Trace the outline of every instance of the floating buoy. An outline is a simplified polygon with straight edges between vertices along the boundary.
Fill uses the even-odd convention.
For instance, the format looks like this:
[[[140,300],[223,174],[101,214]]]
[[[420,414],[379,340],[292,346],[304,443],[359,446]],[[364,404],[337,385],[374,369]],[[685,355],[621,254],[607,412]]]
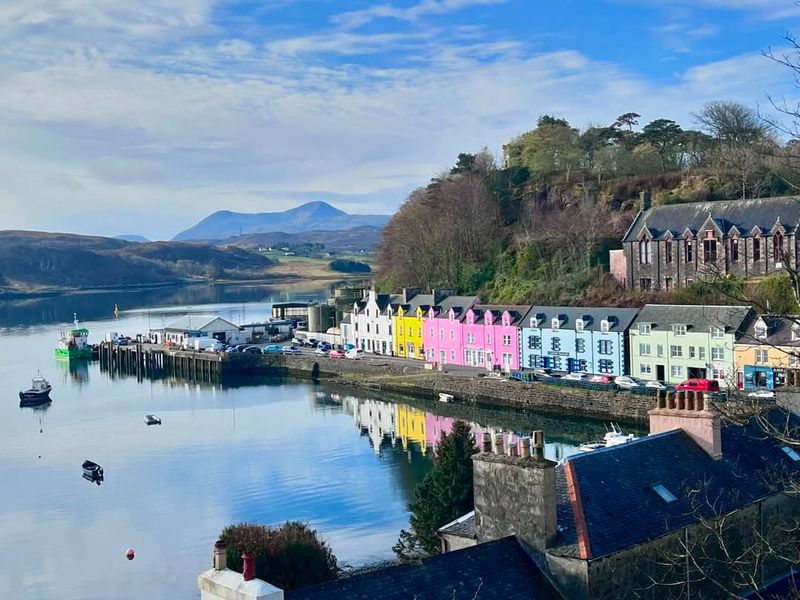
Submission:
[[[126,556],[128,560],[133,560],[135,556],[135,553],[133,549],[131,548],[129,548],[126,553]]]

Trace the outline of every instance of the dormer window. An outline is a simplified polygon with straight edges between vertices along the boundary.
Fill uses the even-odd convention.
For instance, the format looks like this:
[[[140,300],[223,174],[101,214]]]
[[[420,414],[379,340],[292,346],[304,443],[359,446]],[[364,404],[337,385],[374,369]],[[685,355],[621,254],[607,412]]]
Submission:
[[[639,334],[642,335],[650,335],[651,333],[651,324],[649,323],[640,323],[639,326]]]
[[[800,340],[800,324],[796,323],[792,325],[791,334],[791,341],[795,342],[796,341]]]
[[[539,326],[539,319],[536,317],[531,317],[530,320],[530,327],[533,328],[538,328]]]
[[[678,336],[685,336],[687,332],[687,326],[684,324],[676,324],[672,326],[673,335]]]
[[[601,332],[605,333],[609,332],[610,327],[610,323],[608,319],[603,319],[600,324],[600,328]]]
[[[711,328],[711,337],[715,339],[720,339],[724,337],[724,328],[713,326]]]
[[[768,333],[768,329],[765,323],[760,322],[755,325],[754,329],[756,338],[762,340],[766,340]]]
[[[651,488],[665,503],[669,504],[677,501],[677,497],[669,490],[662,484],[658,483],[651,486]]]
[[[580,318],[576,320],[576,330],[579,331],[584,331],[584,328],[585,324],[584,319]]]
[[[560,328],[560,320],[558,317],[554,317],[551,321],[551,328],[556,330]]]

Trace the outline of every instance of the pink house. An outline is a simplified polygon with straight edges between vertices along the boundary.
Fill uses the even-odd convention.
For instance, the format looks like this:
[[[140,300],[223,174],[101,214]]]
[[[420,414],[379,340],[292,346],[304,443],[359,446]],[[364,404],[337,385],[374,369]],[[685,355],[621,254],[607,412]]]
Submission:
[[[529,307],[517,306],[476,305],[468,309],[462,318],[463,326],[462,336],[463,340],[463,352],[462,365],[504,370],[518,370],[520,366],[520,322]]]
[[[463,365],[464,355],[463,351],[462,324],[460,320],[465,311],[480,301],[478,297],[450,296],[442,301],[440,305],[431,307],[424,321],[424,348],[426,360],[436,364],[449,365]]]

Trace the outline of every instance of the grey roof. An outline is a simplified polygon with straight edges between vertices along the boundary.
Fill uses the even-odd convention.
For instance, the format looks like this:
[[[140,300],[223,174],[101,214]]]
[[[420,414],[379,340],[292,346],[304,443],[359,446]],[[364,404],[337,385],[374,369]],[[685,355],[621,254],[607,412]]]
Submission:
[[[476,539],[475,526],[475,513],[474,510],[445,525],[439,529],[440,533],[473,539]]]
[[[517,325],[522,321],[523,315],[529,310],[529,305],[498,305],[478,304],[472,307],[475,312],[479,313],[479,317],[475,320],[476,324],[481,323],[487,310],[491,311],[495,316],[495,318],[499,318],[503,312],[508,311],[512,319],[511,324]],[[459,318],[464,319],[463,313]]]
[[[559,540],[548,552],[578,558],[577,533],[573,505],[567,494],[564,472],[570,463],[577,482],[584,519],[589,558],[596,559],[642,543],[705,518],[740,508],[774,493],[772,477],[800,471],[800,464],[794,462],[781,448],[781,443],[765,436],[761,427],[752,422],[746,426],[724,425],[721,432],[722,458],[715,461],[682,430],[673,430],[609,448],[572,456],[557,468]],[[658,484],[663,485],[677,500],[666,503],[652,488]],[[777,423],[786,418],[786,412],[774,410],[767,417]],[[688,489],[703,489],[699,496],[692,497]],[[792,426],[797,434],[797,419]]]
[[[351,313],[344,313],[342,319],[340,320],[340,324],[351,324]]]
[[[219,319],[229,325],[231,329],[238,329],[238,326],[218,316],[212,315],[184,315],[163,328],[166,330],[183,331],[196,331],[201,330],[217,319]]]
[[[743,332],[752,317],[752,310],[750,306],[673,305],[647,304],[639,313],[634,322],[634,326],[643,323],[650,323],[654,331],[670,330],[673,324],[686,324],[688,332],[710,331],[711,327],[722,327],[727,332]]]
[[[410,302],[401,305],[406,313],[413,313],[419,308],[426,310],[434,305],[434,296],[431,294],[416,294],[408,301]]]
[[[515,598],[556,600],[561,597],[515,538],[512,536],[440,555],[432,556],[413,563],[402,564],[343,578],[303,589],[285,592],[285,600],[414,600],[444,600],[480,598],[480,600],[505,600]]]
[[[480,298],[476,296],[461,296],[455,295],[444,298],[435,308],[438,310],[438,314],[442,314],[448,312],[451,308],[456,309],[457,314],[461,314],[467,310],[470,307],[480,302]]]
[[[633,308],[596,307],[535,306],[534,304],[522,317],[522,327],[528,327],[531,318],[538,315],[544,319],[543,323],[545,328],[549,328],[553,318],[560,316],[564,319],[560,327],[564,329],[574,329],[577,319],[584,319],[588,316],[588,324],[583,325],[585,330],[594,331],[601,331],[601,321],[611,317],[617,320],[610,323],[609,331],[616,332],[623,332],[628,329],[639,311]]]
[[[623,238],[623,242],[634,241],[639,238],[643,228],[647,227],[655,238],[662,238],[670,231],[674,237],[682,237],[687,228],[695,234],[702,229],[710,215],[723,233],[727,235],[735,225],[741,235],[748,235],[755,226],[763,232],[769,232],[778,221],[787,231],[794,230],[800,222],[800,197],[779,197],[748,200],[706,202],[656,206],[639,213]]]
[[[757,345],[767,344],[773,346],[793,346],[800,347],[800,339],[792,341],[792,328],[795,327],[796,331],[800,325],[800,316],[762,315],[751,320],[749,325],[744,332],[738,341],[739,343]],[[767,326],[767,339],[760,339],[756,337],[755,328],[760,318]]]

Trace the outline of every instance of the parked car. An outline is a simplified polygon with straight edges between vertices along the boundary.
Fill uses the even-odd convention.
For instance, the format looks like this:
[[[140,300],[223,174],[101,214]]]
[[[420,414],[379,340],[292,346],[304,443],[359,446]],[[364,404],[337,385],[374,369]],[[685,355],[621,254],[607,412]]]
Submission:
[[[282,352],[282,346],[277,344],[271,344],[264,347],[263,352],[265,354],[277,354]]]
[[[248,346],[241,350],[242,353],[255,354],[262,354],[263,352],[261,348],[257,346]]]
[[[608,375],[593,375],[589,380],[589,382],[594,383],[608,384],[613,383],[613,378]]]
[[[331,345],[326,342],[319,342],[316,347],[324,350],[328,350],[328,351],[332,349]]]
[[[332,350],[326,355],[330,358],[335,359],[340,359],[345,357],[345,353],[342,352],[337,350]]]
[[[319,347],[314,350],[314,354],[318,356],[327,356],[329,352],[329,350],[325,350]]]
[[[352,349],[347,351],[344,355],[346,358],[354,360],[359,360],[364,356],[364,351],[360,349]]]
[[[318,345],[319,341],[314,338],[311,338],[307,339],[307,345],[311,347],[315,347]]]
[[[341,347],[344,351],[348,351],[356,348],[355,347],[353,344],[345,344]]]
[[[646,388],[660,390],[672,390],[676,387],[663,381],[656,380],[646,381],[645,386]]]
[[[284,354],[298,355],[301,354],[301,350],[298,347],[290,345],[288,346],[283,346],[281,349],[281,353]]]
[[[567,373],[562,376],[562,380],[575,381],[583,381],[587,379],[587,375],[582,373]]]
[[[775,392],[772,390],[764,389],[760,389],[747,393],[747,398],[766,399],[771,399],[775,397]]]
[[[635,378],[631,376],[621,375],[623,376],[617,376],[614,381],[618,388],[628,390],[645,385],[642,380]]]
[[[694,391],[715,392],[719,392],[720,390],[719,382],[716,380],[712,380],[695,378],[691,378],[682,382],[676,386],[676,389],[680,391]]]
[[[537,378],[542,377],[546,378],[549,377],[558,377],[558,375],[552,373],[550,369],[546,368],[533,368],[533,373]]]

